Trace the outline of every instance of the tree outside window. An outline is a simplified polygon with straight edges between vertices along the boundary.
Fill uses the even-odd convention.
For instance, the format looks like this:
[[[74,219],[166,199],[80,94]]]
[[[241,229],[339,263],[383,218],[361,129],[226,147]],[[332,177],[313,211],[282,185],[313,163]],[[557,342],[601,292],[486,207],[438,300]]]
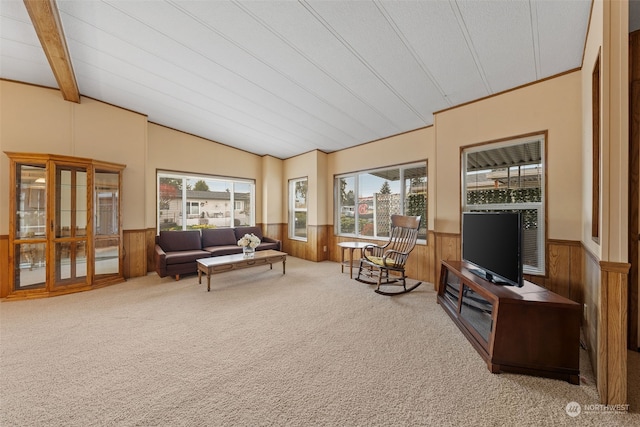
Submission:
[[[293,239],[297,239],[306,241],[307,237],[307,202],[308,180],[305,176],[305,178],[294,179],[289,181],[289,237]]]

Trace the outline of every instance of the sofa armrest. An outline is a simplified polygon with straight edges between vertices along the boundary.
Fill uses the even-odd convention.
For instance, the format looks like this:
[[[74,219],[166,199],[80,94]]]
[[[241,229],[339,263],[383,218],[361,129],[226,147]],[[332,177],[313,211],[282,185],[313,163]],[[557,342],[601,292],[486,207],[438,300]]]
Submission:
[[[270,243],[276,243],[277,245],[277,250],[280,251],[281,251],[281,241],[270,237],[264,236],[263,235],[262,241]]]
[[[154,256],[155,264],[155,268],[157,273],[159,277],[163,277],[167,276],[166,265],[166,254],[159,244],[155,244]]]

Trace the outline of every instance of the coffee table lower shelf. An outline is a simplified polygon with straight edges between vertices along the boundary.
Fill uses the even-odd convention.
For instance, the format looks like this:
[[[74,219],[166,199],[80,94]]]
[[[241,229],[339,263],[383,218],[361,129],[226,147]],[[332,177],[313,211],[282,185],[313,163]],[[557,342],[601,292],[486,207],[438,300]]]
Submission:
[[[247,257],[243,254],[237,254],[198,259],[197,262],[199,284],[202,284],[202,274],[206,274],[207,280],[207,291],[210,291],[210,283],[211,275],[230,271],[238,269],[269,265],[272,270],[273,264],[282,261],[283,271],[285,275],[286,253],[273,250],[268,250],[264,251],[258,251],[251,257]]]

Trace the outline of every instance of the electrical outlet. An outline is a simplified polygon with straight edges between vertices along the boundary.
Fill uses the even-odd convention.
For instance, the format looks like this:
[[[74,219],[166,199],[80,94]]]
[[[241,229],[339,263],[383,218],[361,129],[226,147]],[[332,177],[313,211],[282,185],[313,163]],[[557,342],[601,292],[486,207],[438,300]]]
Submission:
[[[323,248],[323,251],[326,252],[327,252],[327,248],[326,244]]]

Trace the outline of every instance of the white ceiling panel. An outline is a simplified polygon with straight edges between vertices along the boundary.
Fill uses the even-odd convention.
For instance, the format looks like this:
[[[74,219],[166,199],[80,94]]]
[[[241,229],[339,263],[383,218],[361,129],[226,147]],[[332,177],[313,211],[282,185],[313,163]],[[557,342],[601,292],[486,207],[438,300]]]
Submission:
[[[0,1],[0,76],[5,79],[23,81],[38,85],[55,87],[57,84],[54,76],[23,3],[16,1]]]
[[[186,25],[176,25],[171,28],[165,28],[164,15],[174,16],[173,23],[180,23],[180,19],[185,19],[179,11],[174,10],[172,14],[161,14],[160,22],[146,20],[153,28],[147,28],[152,33],[156,33],[163,43],[159,43],[149,34],[140,34],[136,39],[144,42],[140,50],[153,52],[153,55],[165,56],[167,61],[193,65],[192,70],[184,70],[188,77],[183,84],[192,85],[191,73],[196,72],[200,75],[217,80],[223,78],[224,86],[237,93],[247,92],[246,99],[258,98],[248,111],[251,113],[258,105],[264,105],[263,109],[277,112],[294,107],[299,110],[295,104],[287,104],[286,99],[293,98],[297,103],[301,99],[306,103],[315,102],[313,98],[298,87],[291,88],[290,82],[270,67],[261,67],[260,61],[255,57],[235,48],[230,40],[220,36],[218,30],[210,31],[200,22],[189,27],[187,32],[181,29]],[[143,15],[144,11],[139,3],[127,4],[126,12],[137,18],[136,13]],[[159,64],[140,58],[142,63],[153,73],[153,69],[165,69],[167,64]],[[314,119],[321,124],[315,126],[326,130],[328,125],[325,119],[327,112],[320,116],[325,121]],[[338,130],[337,135],[326,137],[344,140],[346,135]],[[238,100],[235,95],[229,108],[237,108]],[[341,121],[343,114],[337,114],[333,123]],[[261,76],[252,76],[256,69],[262,69]],[[202,86],[194,84],[194,91],[202,91]],[[110,28],[107,31],[127,31],[126,29]],[[119,47],[111,50],[118,52],[124,51]],[[328,130],[335,134],[335,130],[329,125]],[[220,94],[215,92],[215,98],[220,100]],[[294,126],[299,120],[285,125]],[[117,34],[124,39],[126,34]],[[154,121],[161,121],[156,118],[150,117]],[[116,4],[120,9],[124,5]],[[282,88],[288,88],[287,93]],[[249,118],[255,120],[255,116]]]
[[[537,2],[532,5],[538,18],[538,30],[537,35],[540,46],[540,62],[541,74],[538,78],[543,78],[558,74],[569,69],[578,67],[581,63],[587,28],[590,11],[589,9],[574,9],[567,2],[554,1],[550,2]]]
[[[246,120],[246,115],[250,115],[253,122],[260,122],[267,127],[271,127],[279,119],[274,111],[244,98],[224,87],[220,86],[198,74],[189,72],[175,64],[160,59],[147,51],[124,45],[122,40],[106,37],[114,52],[119,52],[118,58],[106,55],[100,55],[99,69],[95,69],[96,62],[91,60],[93,55],[89,46],[71,43],[72,49],[79,57],[88,58],[77,62],[76,73],[81,81],[101,72],[101,79],[109,81],[117,77],[133,82],[150,92],[156,92],[161,95],[171,96],[176,99],[187,100],[193,105],[213,115],[226,120],[235,120],[242,122]],[[293,137],[300,138],[309,130],[300,127],[297,122],[291,122],[286,128],[276,127],[275,132],[289,134]],[[118,91],[110,90],[106,92],[95,93],[91,95],[114,103],[112,98]],[[117,76],[105,70],[120,70]],[[144,68],[137,67],[133,61],[144,64]],[[235,102],[224,102],[230,98],[235,98]],[[187,72],[187,79],[183,80],[184,72]],[[166,113],[178,107],[174,106]]]
[[[57,0],[60,15],[81,94],[147,115],[150,121],[257,154],[286,158],[315,149],[330,152],[433,124],[433,112],[580,67],[591,0],[505,0],[483,1],[462,0],[372,1],[261,1],[107,0],[103,1]],[[56,88],[56,82],[21,0],[0,0],[0,77]]]
[[[494,93],[518,86],[537,79],[534,50],[532,35],[529,2],[519,1],[483,1],[477,2],[467,1],[457,3],[462,30],[468,33],[470,47],[477,55],[478,65],[484,73],[490,89],[490,93]]]
[[[413,3],[389,1],[382,3],[382,7],[387,11],[406,40],[407,44],[418,59],[426,74],[439,89],[445,101],[441,106],[433,106],[430,111],[435,111],[483,97],[488,94],[484,86],[482,79],[460,29],[451,3],[443,1]],[[438,102],[434,100],[428,102]]]
[[[324,23],[311,13],[307,5],[292,3],[253,2],[242,4],[247,9],[282,40],[286,41],[293,54],[313,66],[317,70],[312,73],[301,72],[294,76],[296,81],[328,105],[332,105],[346,120],[365,123],[377,133],[385,131],[395,133],[401,131],[379,107],[368,100],[369,92],[364,93],[354,84],[363,85],[362,80],[369,77],[369,73],[363,65],[325,25]],[[290,71],[296,71],[295,67],[287,67]],[[285,63],[277,66],[282,68]],[[269,55],[269,49],[264,54]]]
[[[396,114],[391,118],[401,127],[421,127],[432,122],[428,107],[429,103],[439,98],[444,105],[443,96],[421,67],[419,62],[403,39],[401,31],[382,5],[369,2],[346,2],[336,3],[316,1],[308,6],[319,14],[334,35],[340,42],[360,63],[361,76],[355,76],[353,84],[360,82],[366,83],[362,86],[362,96],[366,96],[373,105],[390,104]],[[377,87],[381,85],[380,90],[370,91],[370,87]]]
[[[287,40],[279,30],[280,21],[268,19],[274,15],[260,16],[251,9],[256,3],[234,5],[235,11],[243,13],[250,21],[243,21],[246,25],[238,25],[232,20],[216,20],[215,26],[217,30],[237,43],[240,48],[248,52],[274,73],[272,82],[264,82],[264,87],[273,88],[278,96],[286,96],[292,107],[299,108],[301,96],[316,104],[321,110],[322,121],[329,120],[341,129],[347,131],[356,124],[359,132],[368,130],[364,124],[371,121],[367,116],[359,117],[364,106],[332,76],[310,57],[298,46],[297,40]],[[296,86],[298,93],[290,97],[286,92],[290,85]],[[196,3],[198,13],[206,14],[206,4]],[[246,72],[252,68],[239,66],[239,72]],[[294,3],[287,3],[285,7],[300,7]],[[292,19],[288,19],[283,24],[288,27]],[[288,18],[289,14],[284,13],[280,16]],[[309,112],[314,116],[320,115]]]

